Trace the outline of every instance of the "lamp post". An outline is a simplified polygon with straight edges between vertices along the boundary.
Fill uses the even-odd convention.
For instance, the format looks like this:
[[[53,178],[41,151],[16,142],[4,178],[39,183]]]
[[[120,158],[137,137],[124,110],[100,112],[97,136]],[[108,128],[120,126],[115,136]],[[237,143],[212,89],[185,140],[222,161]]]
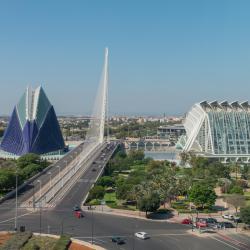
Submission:
[[[33,206],[33,210],[35,207],[35,196],[34,185],[34,181],[32,184],[32,194],[33,192],[32,196]]]
[[[39,197],[41,198],[41,180],[37,180],[38,184],[39,182],[40,187],[39,191],[40,189],[39,193]]]
[[[18,208],[18,173],[17,164],[16,167],[16,189],[15,204],[15,228],[14,228],[16,232],[17,230],[17,220],[18,210],[17,212]]]
[[[59,165],[55,167],[59,169],[59,180],[61,177],[61,166]]]
[[[66,168],[67,166],[67,160],[64,160],[65,166]]]
[[[91,243],[93,246],[93,241],[94,227],[94,223],[93,212],[93,208],[91,212],[92,214],[92,218],[91,222],[92,220],[91,227]]]
[[[48,174],[50,178],[50,188],[52,186],[51,177],[51,172],[48,172]]]

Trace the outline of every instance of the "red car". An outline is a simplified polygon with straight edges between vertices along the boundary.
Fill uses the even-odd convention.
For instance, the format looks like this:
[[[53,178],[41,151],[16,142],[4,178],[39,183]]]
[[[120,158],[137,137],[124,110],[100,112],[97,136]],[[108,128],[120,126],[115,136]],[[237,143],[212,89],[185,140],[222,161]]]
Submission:
[[[181,221],[181,224],[192,224],[192,220],[188,218],[184,219]]]
[[[196,222],[196,227],[198,228],[202,228],[203,226],[203,228],[208,226],[207,221],[206,220],[198,219]]]
[[[82,218],[83,216],[82,212],[80,211],[75,211],[74,214],[77,218]]]

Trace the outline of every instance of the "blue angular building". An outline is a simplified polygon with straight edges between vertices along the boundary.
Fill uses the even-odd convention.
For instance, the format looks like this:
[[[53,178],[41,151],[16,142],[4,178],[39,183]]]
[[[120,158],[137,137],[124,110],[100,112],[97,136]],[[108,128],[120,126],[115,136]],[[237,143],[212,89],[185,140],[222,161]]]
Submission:
[[[42,87],[39,87],[34,90],[28,87],[18,103],[15,107],[11,116],[7,129],[6,129],[0,146],[1,150],[20,156],[29,153],[44,154],[55,151],[64,149],[65,146],[63,138],[55,112],[54,108],[49,101]]]

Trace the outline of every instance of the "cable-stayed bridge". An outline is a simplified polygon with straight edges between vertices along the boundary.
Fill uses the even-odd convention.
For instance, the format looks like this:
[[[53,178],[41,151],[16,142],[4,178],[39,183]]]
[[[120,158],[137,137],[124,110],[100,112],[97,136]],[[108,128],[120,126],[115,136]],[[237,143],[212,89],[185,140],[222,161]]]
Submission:
[[[115,150],[117,145],[116,143],[110,143],[108,137],[104,139],[104,131],[108,115],[107,113],[108,109],[108,51],[106,47],[105,52],[104,65],[98,89],[93,107],[92,118],[89,124],[89,128],[85,140],[76,148],[67,154],[55,164],[49,167],[37,176],[30,180],[28,184],[19,192],[19,201],[20,207],[30,208],[45,207],[53,207],[57,205],[70,190],[89,169],[92,168],[92,176],[90,182],[94,183],[102,173],[105,166]]]

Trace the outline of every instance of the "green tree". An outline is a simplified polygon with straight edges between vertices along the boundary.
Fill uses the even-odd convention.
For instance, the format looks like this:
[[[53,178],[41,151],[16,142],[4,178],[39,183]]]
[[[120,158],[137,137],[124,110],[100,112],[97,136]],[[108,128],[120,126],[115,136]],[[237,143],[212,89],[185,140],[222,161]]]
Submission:
[[[244,193],[243,188],[237,185],[233,186],[231,189],[230,187],[229,193],[232,194],[238,194],[243,195]]]
[[[187,195],[188,192],[192,185],[192,178],[191,178],[188,176],[185,175],[177,178],[176,190],[179,196],[180,195]]]
[[[250,166],[246,165],[243,165],[245,166],[241,169],[241,173],[242,179],[247,180],[249,179],[250,173]]]
[[[186,163],[190,160],[190,156],[189,153],[185,152],[181,152],[180,155],[181,161],[181,165],[186,165]]]
[[[126,200],[129,196],[133,187],[133,185],[126,182],[127,181],[123,178],[119,178],[117,182],[116,183],[116,197],[119,199]]]
[[[213,176],[217,178],[226,178],[230,179],[230,167],[218,161],[213,162],[209,163],[208,167],[209,171],[209,175]]]
[[[199,183],[195,183],[191,188],[189,192],[189,200],[194,203],[197,207],[201,207],[203,210],[205,206],[209,207],[209,208],[213,206],[216,200],[216,196],[217,197],[213,188],[211,188],[211,186],[205,184],[201,182]]]
[[[97,186],[95,186],[90,190],[89,197],[91,199],[102,199],[104,197],[105,191],[104,187],[96,185]]]
[[[20,176],[21,176],[23,180],[27,179],[33,176],[42,170],[42,167],[41,166],[37,164],[31,163],[20,170]]]
[[[115,183],[113,178],[110,176],[103,176],[98,180],[97,185],[99,185],[105,187],[110,187],[114,186],[114,182]]]
[[[129,158],[133,161],[141,161],[143,160],[145,156],[143,151],[141,150],[131,150],[128,155]]]
[[[1,169],[0,172],[0,191],[2,190],[6,190],[11,189],[15,186],[15,182],[16,178],[15,172],[5,169]]]
[[[248,207],[242,207],[240,211],[240,217],[244,223],[250,225],[250,206],[246,206]]]
[[[40,164],[41,160],[40,162],[40,156],[33,153],[29,153],[29,154],[24,155],[18,158],[17,163],[18,168],[22,169],[31,164]]]
[[[146,194],[140,198],[139,199],[137,203],[139,210],[142,211],[146,212],[146,217],[148,212],[155,212],[160,206],[160,198],[158,194],[159,193],[153,192],[149,192],[151,193]]]

